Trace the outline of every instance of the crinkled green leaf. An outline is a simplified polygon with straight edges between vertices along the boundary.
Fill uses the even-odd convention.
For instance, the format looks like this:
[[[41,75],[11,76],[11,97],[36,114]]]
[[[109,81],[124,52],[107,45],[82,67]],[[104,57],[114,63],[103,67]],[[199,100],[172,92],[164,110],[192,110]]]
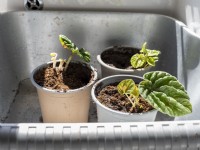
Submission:
[[[139,97],[139,90],[137,86],[135,84],[133,91],[132,90],[132,95],[131,96],[135,97]]]
[[[146,54],[147,52],[146,45],[148,44],[145,42],[142,46],[142,50],[141,48],[140,52]]]
[[[90,62],[90,53],[84,49],[82,47],[79,51],[78,56],[84,60],[84,61],[89,62]]]
[[[130,61],[133,68],[140,68],[144,67],[146,63],[146,59],[144,55],[145,54],[136,54],[132,56]]]
[[[146,48],[147,43],[145,42],[143,45],[141,51],[140,49],[140,54],[136,54],[131,57],[131,64],[133,68],[141,68],[149,66],[155,66],[155,64],[158,60],[158,56],[160,53],[161,52],[157,50],[153,50],[147,49]]]
[[[147,56],[150,57],[154,57],[159,55],[160,53],[161,52],[157,50],[153,50],[147,49]]]
[[[155,65],[156,60],[152,57],[147,57],[147,63],[152,66],[156,66]]]
[[[69,39],[64,35],[59,35],[59,40],[61,44],[63,47],[68,49],[72,51],[73,54],[76,54],[85,61],[88,62],[90,62],[90,53],[86,51],[86,50],[82,48],[80,49]]]
[[[72,51],[73,54],[78,54],[79,52],[79,50],[77,46],[73,43],[71,43],[73,42],[64,35],[59,35],[59,40],[61,44],[64,48],[68,48],[67,49]]]
[[[126,79],[124,80],[123,80],[119,83],[117,87],[118,91],[121,95],[127,94],[131,96],[132,97],[138,97],[139,95],[139,90],[135,84],[135,82],[131,79]]]
[[[59,35],[59,40],[62,46],[65,48],[70,49],[68,50],[76,49],[76,45],[75,47],[74,43],[71,43],[73,42],[64,35]]]
[[[160,53],[160,51],[156,50],[151,50],[147,49],[146,52],[146,54],[145,54],[148,65],[153,66],[155,66],[155,64],[158,60],[158,56]]]
[[[192,112],[192,106],[189,100],[189,97],[182,84],[173,76],[165,72],[159,71],[155,71],[153,72],[146,73],[143,77],[144,79],[141,83],[140,81],[139,87],[140,95],[144,98],[156,109],[161,112],[169,115],[170,116],[180,116],[188,114]]]

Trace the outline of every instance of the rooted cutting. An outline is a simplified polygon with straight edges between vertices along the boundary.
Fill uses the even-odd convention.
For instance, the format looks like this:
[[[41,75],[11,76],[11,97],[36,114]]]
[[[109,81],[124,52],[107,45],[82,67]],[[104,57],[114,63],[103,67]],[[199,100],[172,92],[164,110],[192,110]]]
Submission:
[[[153,109],[153,107],[152,106],[148,104],[148,102],[144,100],[140,95],[138,100],[139,104],[140,105],[136,105],[136,107],[132,107],[132,103],[129,100],[125,95],[121,95],[118,91],[117,87],[118,83],[114,83],[116,84],[112,84],[105,87],[97,93],[97,98],[101,103],[107,107],[112,109],[115,110],[128,113],[142,113],[147,112]]]

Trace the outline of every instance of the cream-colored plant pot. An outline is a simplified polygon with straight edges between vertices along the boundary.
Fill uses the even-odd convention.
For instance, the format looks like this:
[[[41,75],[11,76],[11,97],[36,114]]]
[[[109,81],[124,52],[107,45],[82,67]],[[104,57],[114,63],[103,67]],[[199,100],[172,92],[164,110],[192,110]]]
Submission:
[[[78,89],[70,90],[66,92],[61,92],[54,90],[50,90],[42,87],[37,84],[34,80],[34,74],[40,69],[46,67],[49,63],[42,65],[38,67],[32,72],[31,77],[32,84],[37,88],[37,90],[39,98],[39,103],[40,103],[43,120],[43,122],[48,123],[77,123],[88,122],[89,111],[90,101],[90,94],[92,86],[96,80],[97,78],[97,71],[93,67],[86,64],[91,70],[92,71],[94,76],[92,80],[85,86]]]
[[[123,74],[127,74],[139,76],[143,76],[144,73],[145,75],[145,73],[150,71],[152,67],[151,66],[145,67],[147,68],[133,69],[122,69],[114,67],[111,66],[107,64],[102,60],[101,56],[103,52],[113,49],[115,47],[119,48],[118,47],[130,48],[132,47],[122,46],[112,46],[114,47],[109,47],[104,50],[100,55],[97,55],[97,60],[101,66],[101,72],[102,78],[113,75]],[[138,51],[139,53],[139,50]]]

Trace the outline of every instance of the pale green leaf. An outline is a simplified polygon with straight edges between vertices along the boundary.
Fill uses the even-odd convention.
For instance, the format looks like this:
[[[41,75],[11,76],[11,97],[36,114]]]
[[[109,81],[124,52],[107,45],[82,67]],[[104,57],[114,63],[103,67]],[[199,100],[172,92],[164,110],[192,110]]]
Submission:
[[[61,44],[63,47],[68,49],[72,51],[72,49],[75,49],[76,45],[75,47],[74,43],[72,43],[70,39],[69,39],[64,35],[59,35],[59,40]]]
[[[118,91],[121,95],[128,94],[130,94],[133,89],[134,89],[135,83],[132,79],[127,79],[123,80],[119,83],[117,87]]]
[[[137,97],[135,98],[139,97],[139,90],[137,86],[135,85],[133,90],[131,94],[133,95],[131,96]]]
[[[141,48],[140,52],[146,54],[147,52],[146,45],[148,44],[145,42],[142,46],[142,50]]]
[[[145,54],[136,54],[132,56],[130,61],[133,68],[140,68],[144,67],[146,63],[146,59],[144,55]]]
[[[147,57],[147,63],[151,66],[155,66],[155,64],[156,60],[152,57]]]
[[[153,50],[147,49],[146,48],[147,43],[145,42],[142,46],[142,50],[141,48],[140,53],[136,54],[131,57],[131,63],[132,67],[136,69],[137,68],[141,68],[149,66],[155,66],[155,64],[158,60],[158,56],[160,53],[161,52],[157,50]]]
[[[139,90],[135,84],[135,82],[131,79],[124,79],[126,80],[122,80],[117,86],[118,92],[122,95],[128,94],[130,97],[138,97],[139,95]]]
[[[157,50],[153,50],[147,49],[147,56],[152,57],[158,56],[160,53],[161,52]]]

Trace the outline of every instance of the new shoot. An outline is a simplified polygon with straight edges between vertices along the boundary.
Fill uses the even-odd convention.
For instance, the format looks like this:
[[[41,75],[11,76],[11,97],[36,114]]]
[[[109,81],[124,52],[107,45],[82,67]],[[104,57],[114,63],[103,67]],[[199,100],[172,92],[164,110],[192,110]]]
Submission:
[[[57,53],[54,53],[56,52],[50,54],[51,58],[51,60],[53,63],[53,67],[57,72],[57,70],[62,71],[66,71],[69,65],[69,64],[73,58],[75,54],[76,55],[80,57],[80,58],[86,62],[90,62],[90,53],[83,48],[80,48],[80,49],[69,39],[64,35],[59,35],[59,40],[61,44],[63,47],[64,48],[69,50],[70,52],[70,56],[66,59],[64,59],[60,58],[58,62],[57,57]],[[59,66],[57,68],[56,63],[59,62]]]
[[[146,101],[154,108],[163,113],[173,117],[186,115],[192,112],[192,105],[189,100],[190,99],[183,85],[178,81],[176,77],[173,76],[168,73],[161,71],[153,71],[144,74],[143,79],[139,84],[138,87],[137,87],[132,79],[127,79],[123,80],[118,84],[117,88],[119,93],[126,96],[128,98],[132,105],[132,107],[137,107],[135,106],[140,105],[138,99],[139,95]]]
[[[135,69],[140,68],[144,68],[148,66],[155,66],[155,64],[158,60],[158,56],[160,53],[160,51],[156,50],[151,50],[146,48],[147,43],[145,42],[143,45],[141,50],[139,51],[141,52],[132,56],[130,61],[133,68]]]
[[[131,111],[132,110],[137,106],[141,107],[139,103],[139,90],[135,83],[132,79],[127,79],[122,81],[118,84],[117,89],[118,89],[118,93],[121,95],[125,95],[128,99],[132,105]]]

